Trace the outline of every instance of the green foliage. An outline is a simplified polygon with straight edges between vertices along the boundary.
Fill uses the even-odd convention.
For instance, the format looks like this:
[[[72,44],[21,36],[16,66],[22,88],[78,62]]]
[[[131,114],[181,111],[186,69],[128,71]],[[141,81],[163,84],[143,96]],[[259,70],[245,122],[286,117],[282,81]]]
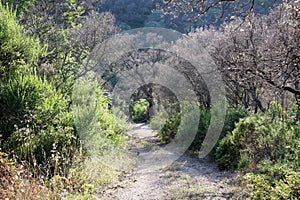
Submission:
[[[117,167],[115,164],[122,163],[122,167],[126,167],[123,161],[124,157],[123,153],[126,146],[124,132],[127,127],[125,125],[124,118],[121,119],[122,115],[115,110],[109,110],[108,106],[110,99],[103,95],[102,91],[98,83],[92,79],[89,79],[90,72],[87,77],[83,77],[78,80],[74,86],[73,94],[72,98],[73,114],[78,134],[82,142],[84,157],[83,161],[78,165],[74,166],[73,171],[70,175],[76,188],[73,188],[83,194],[83,196],[79,198],[76,194],[74,197],[70,196],[71,199],[79,199],[87,197],[90,197],[90,187],[98,188],[109,183],[113,179],[117,178],[118,174],[112,169],[106,166],[112,166]],[[113,163],[110,165],[111,159]],[[118,113],[117,115],[113,113]]]
[[[269,159],[272,161],[292,159],[288,157],[299,160],[299,145],[297,148],[297,141],[299,141],[299,128],[294,128],[300,125],[294,124],[294,118],[287,116],[278,103],[273,103],[269,110],[264,114],[256,114],[243,119],[237,124],[235,129],[223,139],[217,149],[216,154],[218,166],[222,169],[233,168],[237,168],[249,170],[255,170],[259,162],[265,159]]]
[[[296,115],[294,106],[285,112],[280,105],[274,101],[266,113],[255,114],[240,120],[233,132],[224,137],[220,142],[216,152],[217,162],[220,169],[234,169],[238,168],[249,172],[245,176],[248,185],[251,189],[251,199],[264,199],[268,200],[279,199],[297,199],[300,194],[300,175],[299,171],[300,165],[300,129],[299,122],[295,121]]]
[[[77,143],[78,143],[77,139],[74,134],[74,128],[70,127],[58,126],[59,127],[52,126],[48,126],[46,130],[40,130],[38,134],[35,134],[30,128],[30,127],[17,130],[5,143],[5,149],[9,150],[14,152],[20,160],[25,160],[29,161],[31,165],[37,168],[39,173],[43,173],[49,177],[58,174],[65,176],[68,174],[68,170],[72,167],[72,163],[74,158],[74,155],[78,147]]]
[[[36,1],[30,6],[26,12],[20,16],[24,27],[29,30],[28,34],[39,36],[40,41],[47,51],[40,58],[39,66],[37,67],[39,75],[46,75],[48,80],[50,81],[65,94],[65,98],[69,98],[71,96],[72,86],[81,66],[82,68],[84,60],[88,55],[90,51],[89,47],[85,43],[89,37],[84,39],[80,35],[86,36],[82,29],[81,31],[83,18],[82,16],[85,12],[82,1],[74,0],[66,0],[58,1],[52,1],[47,3],[47,6],[44,2]]]
[[[13,133],[16,128],[22,128],[27,126],[26,122],[27,123],[31,123],[30,126],[34,125],[32,121],[29,119],[32,115],[36,105],[42,104],[44,98],[42,98],[48,94],[43,94],[45,89],[47,89],[48,85],[43,83],[41,79],[35,75],[27,75],[19,74],[14,77],[11,77],[6,83],[1,85],[0,96],[0,110],[3,114],[0,119],[1,121],[1,130],[2,136],[5,140]]]
[[[105,136],[116,146],[120,147],[124,147],[125,143],[125,139],[123,134],[125,130],[125,127],[120,126],[120,121],[124,120],[125,119],[118,118],[108,109],[109,103],[109,98],[105,97],[102,92],[100,88],[98,86],[98,90],[96,90],[97,99],[96,100],[96,115],[101,128],[102,129]]]
[[[149,102],[145,99],[140,99],[134,102],[131,102],[130,108],[131,112],[131,117],[134,122],[140,122],[147,121],[149,116],[148,117],[149,107]]]
[[[155,114],[151,119],[149,125],[153,130],[159,130],[164,126],[165,122],[168,117],[168,114],[165,112],[161,111],[157,113],[155,113]]]
[[[167,143],[171,142],[171,141],[176,135],[178,131],[178,129],[182,119],[181,116],[182,111],[181,113],[176,107],[174,103],[173,105],[169,102],[168,102],[164,105],[169,106],[164,108],[164,110],[160,112],[155,114],[155,116],[151,119],[150,124],[151,127],[157,130],[159,130],[158,136],[159,136],[162,142]],[[194,109],[196,105],[191,105],[188,103],[183,103],[183,108],[185,112],[190,114],[193,115]],[[189,133],[190,131],[191,130],[186,130],[183,132]],[[185,122],[188,123],[190,122]]]
[[[26,8],[35,2],[37,0],[2,0],[2,4],[6,4],[13,7],[17,12],[19,14],[23,12],[23,11],[27,9]]]
[[[76,0],[67,0],[65,4],[68,9],[69,10],[62,15],[66,18],[66,22],[72,26],[70,27],[76,27],[76,25],[80,24],[79,21],[80,17],[84,14],[85,11],[82,6],[77,5],[77,4]]]
[[[73,111],[77,129],[80,137],[84,142],[85,146],[93,146],[97,148],[97,149],[101,149],[101,145],[104,145],[105,141],[101,141],[103,140],[107,140],[116,147],[120,147],[122,148],[125,144],[125,139],[123,134],[126,127],[119,125],[125,123],[120,119],[118,118],[108,109],[109,99],[103,95],[102,91],[97,82],[91,81],[87,78],[81,78],[74,87],[72,100],[73,102]]]
[[[181,118],[179,114],[174,114],[166,119],[165,123],[161,130],[159,132],[158,136],[161,138],[162,142],[168,143],[172,141],[170,140],[173,139],[178,131],[178,126],[179,128]]]
[[[171,139],[175,137],[176,133],[177,133],[181,118],[180,119],[180,114],[175,114],[169,117],[162,114],[157,114],[151,121],[150,125],[155,127],[162,127],[159,132],[159,136],[160,136],[163,142],[170,142]],[[200,149],[203,142],[205,138],[208,128],[210,124],[211,112],[205,109],[200,109],[199,117],[200,117],[199,125],[197,133],[194,140],[188,150],[197,151]],[[235,128],[235,124],[242,118],[248,115],[247,111],[241,107],[231,108],[227,109],[225,121],[224,126],[221,133],[220,138],[221,139],[223,138]],[[186,105],[184,109],[193,116],[197,116],[197,109],[193,109],[195,105]],[[188,134],[191,130],[185,130]],[[215,150],[210,154],[213,156]],[[159,124],[164,122],[164,125]]]
[[[282,163],[275,163],[265,160],[258,166],[259,170],[258,174],[253,173],[249,173],[245,175],[246,181],[248,179],[249,185],[252,189],[251,198],[256,200],[263,199],[269,200],[276,199],[297,199],[300,195],[300,171],[293,168],[290,164]]]
[[[249,114],[247,110],[243,107],[242,106],[238,106],[236,107],[232,107],[227,109],[226,112],[226,116],[222,132],[220,138],[224,138],[226,135],[234,130],[236,126],[236,123],[238,123],[240,119],[247,117]]]
[[[18,74],[14,77],[10,78],[6,83],[1,85],[0,98],[0,110],[3,114],[0,119],[1,132],[4,142],[4,148],[15,152],[19,159],[24,159],[29,161],[35,165],[47,165],[54,168],[58,169],[53,159],[55,158],[54,154],[59,154],[59,166],[61,166],[61,171],[66,171],[68,167],[67,163],[71,160],[77,143],[72,116],[67,109],[68,103],[60,92],[55,89],[44,79],[39,78],[36,74],[27,74]]]
[[[1,125],[1,132],[4,139],[8,138],[17,128],[23,128],[29,126],[37,130],[42,129],[53,122],[57,123],[57,118],[59,118],[61,113],[67,109],[67,101],[63,99],[63,96],[57,91],[44,79],[39,78],[36,74],[22,74],[20,73],[11,78],[4,84],[0,85],[1,88],[0,93],[0,111],[4,114],[0,117]],[[65,124],[70,124],[67,118],[66,120]]]
[[[31,67],[35,65],[39,57],[43,52],[43,50],[39,44],[39,40],[29,37],[25,35],[25,31],[18,23],[16,19],[16,13],[7,7],[0,5],[0,77],[2,76],[7,77],[11,75],[17,71],[24,71],[26,68],[26,66],[31,66]]]
[[[236,123],[242,118],[246,117],[248,114],[246,110],[242,107],[231,107],[233,108],[228,108],[226,111],[226,115],[224,125],[222,131],[220,135],[219,141],[226,136],[226,135],[234,130],[235,126]],[[195,151],[199,150],[205,138],[208,128],[210,124],[211,112],[203,109],[201,109],[200,112],[200,121],[198,131],[196,136],[193,142],[190,147],[190,150]],[[219,142],[218,142],[216,146],[210,154],[213,158],[214,156],[216,147],[217,147]]]
[[[50,41],[47,41],[48,49],[47,55],[43,59],[47,60],[51,65],[54,70],[54,74],[50,77],[52,82],[55,83],[56,87],[59,87],[67,97],[71,97],[72,88],[75,79],[75,75],[78,71],[80,67],[80,61],[78,57],[77,59],[75,54],[77,54],[76,50],[72,46],[72,41],[70,40],[71,34],[69,29],[58,29],[60,28],[52,29],[45,37],[50,37]],[[54,34],[54,39],[50,35]],[[44,73],[47,74],[48,72]]]
[[[71,165],[74,154],[77,150],[78,144],[72,114],[68,111],[69,103],[60,90],[56,88],[44,78],[40,78],[35,72],[36,65],[40,57],[44,53],[44,49],[40,45],[39,40],[26,36],[24,28],[17,23],[16,12],[0,4],[0,77],[2,78],[0,86],[0,121],[1,149],[11,152],[19,159],[29,161],[32,167],[48,175],[59,174],[66,174]]]
[[[199,150],[205,138],[210,122],[211,117],[211,113],[207,110],[203,109],[200,109],[200,118],[198,130],[194,140],[189,148],[189,150],[195,151]]]
[[[98,84],[93,92],[96,93],[92,110],[79,110],[82,114],[80,119],[83,125],[88,125],[83,132],[76,125],[74,120],[78,120],[70,110],[70,102],[75,76],[89,52],[89,48],[82,44],[73,43],[80,38],[80,34],[85,35],[79,31],[81,27],[81,17],[84,12],[80,2],[75,0],[49,2],[43,12],[32,15],[32,10],[25,14],[21,14],[32,1],[20,1],[4,1],[10,4],[6,7],[0,4],[0,134],[0,148],[10,153],[20,161],[28,163],[28,168],[39,177],[54,181],[59,177],[64,181],[72,175],[72,170],[79,169],[78,175],[82,175],[80,184],[82,188],[77,190],[89,196],[92,190],[89,183],[90,179],[98,187],[102,184],[109,182],[113,170],[103,170],[104,166],[95,165],[103,162],[102,158],[112,150],[125,149],[125,138],[123,134],[126,123],[115,116],[118,111],[109,111],[108,106],[109,99],[104,96]],[[32,30],[37,31],[31,34],[39,35],[43,45],[48,48],[46,54],[38,39],[25,35],[25,29],[17,23],[16,15],[23,17],[23,21],[28,27],[28,34]],[[64,184],[50,183],[55,195],[67,190],[61,190]],[[82,85],[82,94],[90,93],[91,89]],[[36,8],[41,9],[37,0],[36,5],[30,6],[29,9]],[[68,185],[70,190],[77,184]],[[88,133],[88,135],[79,135],[82,133]],[[57,8],[53,13],[52,7]],[[14,12],[11,8],[18,9]],[[89,173],[89,177],[83,176]],[[118,157],[112,157],[118,160]]]

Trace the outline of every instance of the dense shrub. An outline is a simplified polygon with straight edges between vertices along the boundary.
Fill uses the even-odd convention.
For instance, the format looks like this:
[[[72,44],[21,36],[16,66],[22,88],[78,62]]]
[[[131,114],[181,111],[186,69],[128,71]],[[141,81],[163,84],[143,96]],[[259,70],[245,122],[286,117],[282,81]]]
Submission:
[[[131,112],[130,112],[132,120],[135,122],[144,122],[148,120],[149,116],[149,102],[145,99],[141,98],[143,99],[136,100],[138,101],[131,102],[131,104],[129,108]]]
[[[210,111],[203,109],[201,109],[200,112],[200,118],[198,130],[196,135],[190,147],[189,148],[190,150],[195,151],[200,150],[202,144],[204,140],[210,123],[211,115]]]
[[[123,153],[126,148],[126,138],[123,132],[128,129],[124,116],[116,108],[109,109],[110,99],[104,95],[98,83],[89,77],[94,75],[89,73],[87,77],[83,77],[78,80],[74,86],[72,100],[72,105],[73,115],[76,127],[77,133],[82,143],[84,154],[84,159],[78,165],[74,165],[69,177],[74,182],[73,188],[85,196],[95,188],[108,184],[112,179],[116,179],[119,174],[108,166],[113,166],[117,168],[117,165],[126,165],[123,159],[126,157]],[[79,199],[76,194],[74,198],[70,197],[72,199]]]
[[[178,130],[178,128],[181,119],[180,114],[173,114],[172,116],[166,117],[167,116],[162,114],[158,114],[151,120],[150,125],[152,127],[162,127],[159,132],[159,136],[160,136],[163,142],[170,142],[172,138],[174,138]],[[201,147],[206,135],[210,122],[211,114],[209,110],[204,109],[200,109],[199,117],[200,117],[199,125],[197,133],[189,149],[193,151],[198,151]],[[242,118],[248,115],[247,110],[241,107],[237,107],[235,108],[228,108],[226,114],[224,126],[221,133],[220,138],[223,138],[235,128],[235,124]],[[189,113],[193,113],[190,115],[197,115],[193,114],[198,109],[194,109],[193,105],[186,105],[184,109]],[[164,122],[164,125],[162,125],[158,122]],[[188,134],[191,130],[185,130]],[[210,154],[213,156],[215,150]]]
[[[158,134],[162,142],[167,143],[171,142],[171,141],[176,135],[178,131],[182,118],[182,113],[189,114],[192,116],[195,111],[194,109],[196,105],[192,105],[188,103],[183,103],[182,110],[178,110],[177,106],[175,105],[178,103],[172,103],[168,102],[164,105],[169,107],[164,107],[160,112],[156,113],[155,113],[154,117],[151,118],[150,123],[150,127],[154,129],[159,131]],[[185,133],[189,133],[191,131],[189,130],[184,130]]]
[[[287,159],[290,152],[297,151],[291,145],[299,139],[299,129],[295,129],[296,126],[292,124],[293,119],[286,116],[281,107],[275,102],[265,114],[255,114],[243,119],[237,124],[235,129],[223,139],[217,149],[216,154],[218,166],[222,169],[235,168],[254,170],[259,162],[265,159],[269,159],[272,161]]]
[[[125,144],[125,140],[124,133],[127,128],[125,116],[121,116],[121,112],[120,114],[116,109],[109,110],[109,98],[104,96],[102,92],[101,88],[98,87],[96,95],[97,95],[96,108],[96,114],[100,127],[103,131],[104,135],[109,139],[109,141],[119,148],[124,148]],[[117,118],[117,112],[118,116]]]
[[[48,165],[49,168],[62,167],[61,172],[66,170],[69,167],[66,165],[72,159],[75,149],[77,141],[75,133],[74,124],[71,113],[68,112],[68,102],[64,99],[62,94],[51,86],[47,81],[38,77],[36,74],[18,74],[10,78],[6,83],[1,85],[0,98],[0,110],[3,114],[0,119],[0,124],[4,149],[8,151],[13,151],[21,160],[25,159],[36,165]],[[54,157],[56,157],[56,163],[54,163]],[[59,160],[57,157],[59,153]]]
[[[45,74],[49,77],[42,77],[41,73],[37,73],[37,63],[44,62],[51,65],[55,62],[57,68],[70,68],[62,64],[71,61],[76,67],[80,65],[78,60],[68,57],[71,52],[55,54],[61,49],[54,45],[58,50],[52,50],[48,54],[55,55],[53,59],[45,61],[48,57],[40,57],[44,51],[41,47],[38,40],[31,37],[26,36],[25,31],[18,23],[16,19],[16,13],[0,4],[0,127],[0,149],[10,153],[10,155],[15,157],[17,162],[27,163],[26,170],[46,182],[50,190],[54,190],[54,196],[60,195],[68,191],[90,192],[92,187],[89,181],[94,182],[97,188],[104,183],[108,183],[114,171],[106,169],[101,158],[117,149],[125,150],[125,138],[123,134],[126,123],[114,115],[119,111],[107,109],[109,100],[103,95],[98,83],[94,82],[98,87],[92,92],[96,93],[92,111],[84,107],[80,110],[81,118],[76,118],[71,110],[71,96],[73,85],[75,81],[74,76],[69,76],[68,71],[58,70],[59,75],[64,76],[63,84],[52,74]],[[44,188],[40,182],[28,176],[21,177],[22,169],[10,167],[0,153],[1,182],[6,184],[4,188],[0,188],[2,197],[5,193],[5,198],[33,198],[43,198],[39,192]],[[91,90],[82,83],[83,100],[88,98]],[[80,179],[79,184],[69,182]],[[80,121],[81,127],[76,126],[76,121]],[[49,37],[44,40],[49,42]],[[56,62],[57,58],[62,62]],[[85,132],[89,135],[81,135]],[[118,156],[112,158],[118,160]],[[17,169],[21,172],[16,174]],[[88,118],[91,113],[92,118]],[[27,193],[32,196],[27,197]],[[45,199],[49,197],[45,194]],[[10,169],[14,170],[11,174]],[[89,173],[89,177],[85,176]],[[17,176],[12,178],[9,176]]]
[[[19,14],[23,12],[27,7],[36,1],[37,0],[2,0],[3,4],[8,4],[8,5],[13,7],[17,12]]]
[[[245,175],[246,180],[248,180],[250,188],[252,188],[251,199],[264,199],[268,200],[275,199],[297,199],[300,195],[300,173],[299,168],[297,169],[293,164],[283,163],[276,163],[266,160],[262,162],[258,165],[259,173],[249,173]]]
[[[18,23],[16,19],[16,13],[7,7],[0,5],[0,78],[2,76],[6,77],[12,74],[16,71],[25,70],[27,66],[34,66],[43,50],[40,45],[38,40],[25,35],[25,30]]]
[[[117,148],[121,148],[122,149],[125,145],[125,138],[123,133],[127,128],[123,119],[120,113],[118,118],[114,113],[113,115],[113,110],[108,110],[109,103],[109,99],[103,95],[102,91],[97,82],[88,80],[90,78],[83,78],[78,80],[74,87],[72,100],[73,102],[73,110],[74,118],[79,137],[87,148],[97,148],[97,151],[101,151],[108,148],[105,146],[110,144]]]
[[[151,128],[158,131],[158,135],[163,143],[167,143],[169,142],[175,137],[179,127],[181,120],[181,112],[179,104],[179,102],[174,102],[167,100],[165,101],[161,101],[160,110],[159,112],[155,112],[155,115],[150,118],[149,124]],[[192,106],[188,103],[184,103],[184,109],[191,111],[192,110]]]
[[[251,199],[297,199],[300,194],[300,135],[300,130],[299,121],[296,120],[296,105],[285,112],[278,103],[273,102],[266,113],[254,114],[246,118],[242,119],[236,124],[236,128],[224,138],[220,142],[216,151],[217,163],[220,169],[239,169],[248,172],[245,176],[248,185],[251,189]]]
[[[179,114],[175,114],[169,117],[165,120],[165,123],[159,132],[158,136],[160,137],[162,142],[167,143],[168,143],[175,137],[178,130],[178,128],[180,124],[180,120],[181,118]]]
[[[19,73],[12,77],[6,82],[0,85],[1,88],[0,93],[0,112],[4,114],[0,117],[1,125],[0,123],[1,133],[4,139],[8,138],[16,129],[27,127],[31,127],[36,130],[42,129],[50,124],[60,125],[58,121],[62,114],[62,113],[67,111],[68,102],[64,98],[62,94],[51,86],[46,80],[38,77],[37,75],[28,73],[24,74]],[[66,125],[71,125],[70,117],[65,117],[63,124]]]
[[[69,174],[76,169],[76,175],[88,172],[86,168],[88,162],[99,162],[98,166],[94,165],[93,170],[96,174],[94,179],[90,177],[80,177],[80,183],[74,185],[80,187],[90,183],[88,182],[95,179],[95,185],[99,186],[104,181],[103,179],[110,176],[100,173],[113,173],[112,171],[104,170],[101,158],[105,156],[110,156],[111,150],[120,153],[125,147],[125,138],[123,134],[126,127],[124,121],[119,119],[108,108],[109,99],[103,95],[97,83],[95,83],[97,89],[88,87],[84,84],[79,85],[81,95],[78,95],[79,99],[73,99],[75,103],[83,103],[78,112],[79,116],[69,110],[69,103],[64,97],[59,90],[55,89],[47,80],[38,77],[36,74],[18,74],[13,78],[1,85],[0,98],[1,102],[0,107],[2,112],[7,113],[1,117],[1,130],[7,130],[1,134],[6,133],[6,139],[2,138],[5,151],[13,153],[19,160],[27,160],[34,171],[49,178],[68,177],[74,178],[74,174]],[[94,99],[94,105],[91,107],[85,106],[85,102]],[[72,187],[63,183],[61,186],[55,185],[60,191],[61,187]],[[77,192],[85,192],[85,190],[76,189]],[[91,91],[95,92],[95,96],[91,95]],[[80,122],[75,124],[76,120]],[[107,138],[106,142],[103,138]],[[89,164],[89,168],[93,166]],[[79,102],[80,97],[82,101]]]
[[[232,107],[227,109],[226,111],[226,115],[223,128],[219,139],[220,140],[226,136],[229,133],[234,130],[235,126],[235,125],[240,119],[245,117],[248,115],[247,110],[242,107],[237,106],[239,107]],[[196,151],[200,149],[203,141],[204,141],[210,122],[211,115],[210,111],[205,110],[201,109],[203,110],[200,110],[200,121],[198,131],[196,136],[193,142],[190,147],[190,150]],[[215,152],[215,148],[217,147],[219,142],[218,142],[215,147],[210,154],[210,156],[214,157]]]

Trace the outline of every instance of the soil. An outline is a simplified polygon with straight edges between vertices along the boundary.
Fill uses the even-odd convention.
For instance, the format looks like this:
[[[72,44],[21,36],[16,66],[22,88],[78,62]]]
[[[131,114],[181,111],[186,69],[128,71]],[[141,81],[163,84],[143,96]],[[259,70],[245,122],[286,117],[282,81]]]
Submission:
[[[128,134],[130,141],[129,151],[136,162],[128,171],[124,172],[119,181],[104,189],[98,194],[99,199],[108,200],[116,199],[117,200],[154,200],[177,199],[217,199],[221,200],[230,199],[245,199],[246,197],[240,192],[241,188],[237,187],[238,175],[230,172],[219,171],[215,163],[206,158],[201,160],[196,156],[194,156],[185,154],[168,166],[161,169],[145,170],[143,167],[142,154],[161,148],[161,145],[158,138],[156,137],[157,133],[149,128],[148,124],[136,124]]]

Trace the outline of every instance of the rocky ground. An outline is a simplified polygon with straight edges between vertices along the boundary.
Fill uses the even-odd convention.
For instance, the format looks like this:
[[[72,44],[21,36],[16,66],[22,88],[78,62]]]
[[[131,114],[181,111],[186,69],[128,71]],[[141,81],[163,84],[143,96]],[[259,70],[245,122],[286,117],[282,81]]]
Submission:
[[[214,163],[207,160],[200,160],[195,156],[183,155],[170,165],[162,169],[144,171],[141,161],[141,154],[153,151],[160,148],[156,133],[149,128],[146,124],[139,124],[134,126],[132,131],[129,132],[129,136],[131,143],[130,152],[137,162],[131,169],[124,173],[118,182],[102,190],[98,195],[99,199],[109,200],[113,199],[128,200],[153,200],[176,199],[217,199],[221,200],[230,199],[245,199],[240,190],[241,189],[233,185],[236,185],[237,175],[232,173],[219,171]]]

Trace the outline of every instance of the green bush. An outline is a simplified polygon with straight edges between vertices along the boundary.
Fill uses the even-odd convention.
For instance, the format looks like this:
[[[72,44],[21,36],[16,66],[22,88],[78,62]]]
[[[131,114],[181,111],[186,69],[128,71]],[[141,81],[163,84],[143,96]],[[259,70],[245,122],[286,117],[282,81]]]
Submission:
[[[134,122],[144,122],[148,120],[149,118],[149,113],[148,115],[149,109],[149,103],[145,98],[144,100],[143,98],[131,103],[130,108],[129,108],[131,112],[131,117]]]
[[[218,146],[219,141],[223,138],[229,133],[233,131],[235,127],[235,125],[240,119],[245,117],[249,115],[248,114],[247,110],[242,107],[231,107],[226,110],[226,115],[223,128],[218,142],[215,147],[210,154],[214,159],[216,147]],[[193,142],[190,147],[190,150],[194,151],[198,151],[200,149],[203,142],[205,138],[208,128],[210,124],[211,112],[203,109],[201,110],[200,111],[200,121],[198,131],[196,136]]]
[[[15,11],[1,4],[0,7],[0,103],[0,121],[1,149],[11,153],[21,160],[26,160],[30,162],[34,168],[40,168],[42,172],[49,173],[66,174],[72,162],[78,143],[72,115],[69,111],[69,102],[59,89],[57,89],[44,78],[36,76],[35,69],[40,56],[44,53],[44,49],[40,45],[39,40],[26,36],[24,28],[18,24]]]
[[[162,111],[161,111],[157,113],[155,113],[155,115],[150,119],[149,126],[154,130],[160,130],[163,126],[165,122],[168,117],[167,113]]]
[[[299,168],[293,168],[293,165],[285,163],[276,163],[266,160],[262,162],[258,165],[259,173],[249,173],[245,175],[245,177],[249,184],[249,186],[252,190],[251,199],[258,199],[256,200],[264,199],[268,200],[277,199],[297,199],[300,195],[300,173]]]
[[[169,143],[176,135],[180,122],[180,118],[181,120],[179,113],[178,115],[174,114],[166,119],[165,123],[161,130],[160,130],[158,135],[161,139],[161,141],[165,143]]]
[[[7,139],[16,129],[27,127],[32,127],[36,132],[50,124],[57,124],[57,121],[60,117],[60,113],[66,111],[68,103],[60,92],[56,90],[44,79],[39,78],[36,74],[23,74],[19,73],[12,77],[6,82],[0,85],[0,112],[3,114],[0,118],[1,123],[0,126],[3,139]],[[66,119],[66,125],[70,125],[70,119]]]
[[[194,140],[191,145],[189,149],[193,151],[196,151],[200,149],[203,141],[204,141],[210,122],[211,115],[210,111],[204,109],[200,109],[200,118],[198,130]],[[238,107],[240,108],[229,108],[227,111],[226,115],[225,122],[220,138],[224,138],[227,133],[232,131],[235,127],[235,123],[241,118],[247,116],[247,113],[245,109]],[[163,141],[170,141],[170,139],[174,138],[180,123],[180,115],[178,114],[168,118],[165,124],[161,130],[159,135],[161,136]],[[188,112],[192,113],[196,111],[198,109],[193,109],[193,106],[189,105],[190,108],[184,108],[189,110]],[[189,132],[189,129],[184,131]]]
[[[160,138],[162,142],[167,143],[169,142],[175,137],[178,130],[180,124],[181,118],[180,108],[178,102],[172,102],[167,100],[165,101],[161,101],[161,104],[162,108],[160,108],[160,111],[155,113],[155,115],[151,117],[149,124],[151,128],[158,131],[158,135]],[[185,103],[185,109],[188,109],[189,105],[190,104]]]
[[[189,150],[193,151],[197,151],[200,150],[202,144],[204,140],[210,123],[211,115],[210,111],[204,109],[200,109],[200,119],[197,133],[190,147],[189,146]]]
[[[0,96],[0,110],[3,114],[0,119],[1,121],[1,133],[4,140],[8,138],[17,128],[22,128],[28,126],[32,127],[34,122],[31,120],[35,107],[43,102],[43,92],[46,86],[40,78],[34,75],[25,75],[19,74],[14,77],[11,77],[6,83],[1,85]]]
[[[242,119],[236,126],[232,133],[228,134],[220,143],[216,151],[217,162],[220,169],[226,169],[230,168],[233,169],[237,168],[249,170],[255,170],[258,163],[265,159],[269,159],[273,161],[288,159],[290,157],[295,157],[295,152],[300,150],[294,149],[295,141],[299,141],[299,128],[292,123],[293,119],[288,117],[282,110],[278,103],[273,103],[269,110],[264,114],[255,114],[249,117]]]
[[[7,77],[17,71],[22,71],[26,70],[26,66],[30,66],[33,67],[37,62],[39,57],[44,51],[39,44],[39,40],[26,36],[25,31],[18,23],[16,19],[16,13],[7,7],[0,4],[0,77],[2,76]]]
[[[12,8],[16,9],[18,14],[23,12],[29,5],[33,4],[36,0],[2,0],[3,4],[9,4],[7,5],[14,7]]]
[[[247,117],[249,114],[247,110],[243,107],[242,106],[238,106],[236,107],[232,107],[227,109],[226,112],[226,116],[224,124],[220,138],[224,138],[226,135],[234,130],[236,126],[236,123],[238,123],[240,119]]]
[[[20,74],[20,73],[9,79],[6,83],[1,85],[0,98],[0,112],[4,114],[0,117],[0,127],[5,150],[14,152],[20,160],[27,160],[34,165],[48,166],[50,168],[60,167],[64,172],[67,168],[66,162],[70,164],[78,141],[76,137],[72,115],[68,111],[68,102],[64,99],[63,95],[44,79],[39,78],[36,74]],[[58,165],[53,162],[54,154],[59,154]]]
[[[159,136],[163,142],[170,142],[175,136],[178,130],[178,127],[180,123],[181,118],[179,113],[175,113],[168,117],[162,113],[158,113],[150,122],[150,126],[153,128],[161,128],[159,131]],[[184,104],[185,112],[189,113],[193,116],[197,116],[199,114],[200,119],[197,133],[192,143],[188,149],[192,151],[196,151],[200,150],[202,144],[205,138],[210,122],[211,114],[209,110],[204,109],[195,109],[196,105]],[[235,124],[242,118],[248,115],[247,110],[241,107],[235,108],[228,108],[226,114],[225,122],[219,139],[225,138],[226,134],[231,132],[235,128]],[[211,154],[211,155],[214,156],[215,148]],[[185,130],[186,133],[188,133],[192,130]],[[198,110],[201,112],[199,113],[194,113]],[[163,125],[160,123],[164,123]]]
[[[16,19],[16,13],[7,7],[3,7],[1,2],[0,7],[0,122],[0,149],[10,153],[18,161],[25,162],[30,171],[51,185],[55,195],[67,191],[74,191],[76,183],[70,183],[68,179],[72,176],[72,172],[77,169],[83,175],[89,172],[89,177],[79,177],[83,181],[77,185],[89,186],[88,181],[93,180],[98,183],[96,187],[100,186],[103,182],[107,183],[113,170],[103,170],[104,166],[102,157],[112,152],[111,159],[120,160],[121,156],[117,157],[113,147],[123,150],[125,149],[125,141],[124,130],[126,123],[114,114],[119,111],[109,111],[108,106],[109,99],[103,95],[98,85],[92,93],[96,93],[92,109],[84,107],[80,110],[81,118],[76,118],[70,108],[70,99],[75,80],[73,74],[74,70],[70,73],[69,65],[62,70],[57,70],[58,75],[41,78],[37,75],[36,70],[39,59],[47,59],[56,68],[60,68],[62,63],[67,63],[70,59],[72,66],[76,67],[80,65],[73,57],[72,52],[55,54],[62,49],[55,50],[57,46],[48,54],[55,55],[50,61],[48,57],[40,58],[44,51],[41,47],[39,41],[31,37],[26,36],[25,31],[18,23]],[[88,99],[91,89],[82,84],[83,99]],[[67,188],[62,183],[56,184],[56,179],[68,181]],[[83,127],[75,126],[78,119]],[[57,80],[60,76],[66,78]],[[102,143],[103,135],[106,141]],[[88,135],[79,135],[86,132]],[[83,132],[81,128],[86,128]],[[87,168],[86,163],[90,163]],[[83,188],[84,191],[90,191]]]
[[[97,82],[91,81],[87,78],[81,78],[74,86],[72,101],[73,101],[73,112],[77,130],[80,138],[86,146],[93,146],[101,150],[101,147],[98,145],[104,145],[103,148],[105,148],[105,144],[100,144],[100,138],[101,138],[112,144],[116,147],[121,148],[125,147],[125,138],[123,134],[127,127],[126,126],[124,120],[119,113],[119,117],[113,114],[112,110],[108,109],[110,99],[103,95],[102,91]],[[98,137],[98,141],[95,141],[95,137]]]
[[[108,106],[110,101],[109,98],[105,97],[102,92],[101,88],[98,88],[97,92],[96,111],[96,115],[100,124],[101,129],[102,129],[105,136],[109,139],[111,143],[120,148],[124,148],[125,146],[125,141],[124,132],[127,128],[124,122],[125,118],[121,118],[121,116],[117,117],[117,116],[113,114],[112,110],[109,110]]]
[[[216,151],[217,163],[220,169],[239,169],[248,172],[245,176],[246,182],[251,190],[251,199],[264,199],[268,200],[279,199],[297,199],[300,195],[300,129],[299,122],[295,120],[296,116],[294,106],[285,112],[278,103],[273,102],[266,113],[255,114],[240,120],[233,131],[220,141]]]
[[[16,131],[5,143],[5,149],[9,150],[15,154],[20,160],[27,160],[38,172],[48,176],[49,177],[56,175],[66,176],[73,163],[74,155],[77,150],[78,146],[78,141],[74,134],[74,127],[66,127],[60,126],[56,127],[52,126],[48,126],[46,130],[40,130],[38,134],[34,134],[30,128],[23,128]]]
[[[171,141],[176,135],[178,131],[181,120],[184,120],[181,118],[182,112],[182,111],[177,110],[176,105],[174,104],[166,104],[169,106],[163,109],[166,109],[156,114],[155,115],[151,120],[150,123],[151,128],[157,130],[159,129],[158,137],[159,136],[162,142],[167,143],[171,142]],[[195,106],[198,106],[196,105],[192,105],[188,103],[183,103],[183,105],[181,109],[184,109],[184,113],[189,115],[194,116],[195,110]],[[188,134],[191,130],[184,129],[184,133]],[[185,122],[188,123],[190,122]]]

